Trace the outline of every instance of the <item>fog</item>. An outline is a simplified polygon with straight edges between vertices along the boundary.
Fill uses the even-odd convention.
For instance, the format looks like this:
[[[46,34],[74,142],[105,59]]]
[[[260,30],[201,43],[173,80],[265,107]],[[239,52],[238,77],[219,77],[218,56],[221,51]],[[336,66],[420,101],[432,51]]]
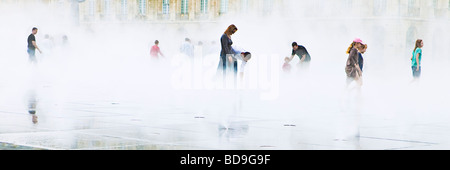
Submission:
[[[407,132],[412,125],[429,123],[447,119],[450,106],[446,103],[450,95],[449,84],[448,56],[433,56],[433,54],[449,54],[444,51],[438,52],[432,47],[434,40],[425,38],[422,79],[412,84],[410,61],[413,45],[401,40],[397,42],[384,42],[396,47],[387,49],[385,44],[378,44],[377,40],[394,30],[377,31],[367,25],[375,24],[393,24],[392,19],[366,20],[344,15],[338,20],[314,17],[308,18],[295,17],[294,7],[285,7],[293,11],[274,10],[271,16],[244,15],[238,18],[224,17],[212,22],[188,23],[154,23],[136,22],[124,24],[102,22],[76,25],[69,16],[55,11],[49,12],[44,5],[24,6],[4,6],[0,7],[0,106],[4,112],[22,107],[25,115],[29,96],[37,96],[39,110],[48,114],[64,114],[67,103],[97,103],[128,104],[137,115],[151,115],[155,112],[169,111],[191,114],[195,117],[203,117],[225,126],[234,120],[247,121],[246,117],[260,117],[260,121],[277,120],[284,123],[278,126],[290,125],[328,134],[333,137],[348,133],[354,134],[358,127],[402,126],[399,133]],[[245,70],[243,82],[239,82],[239,88],[225,87],[215,78],[220,52],[220,38],[229,24],[235,24],[239,30],[232,38],[235,46],[242,47],[253,54]],[[364,84],[360,89],[352,85],[346,88],[346,75],[344,70],[347,58],[346,49],[357,36],[370,46],[365,55]],[[311,55],[312,61],[308,70],[296,66],[299,61],[297,57],[291,62],[293,69],[289,74],[283,71],[284,58],[291,55],[293,40],[305,46]],[[37,42],[43,53],[36,52],[38,64],[29,64],[26,50],[26,39],[33,27],[38,27]],[[181,54],[179,49],[187,36],[196,46],[196,57],[193,61]],[[149,52],[154,40],[159,40],[162,53],[166,56],[158,61],[151,60]],[[47,33],[53,38],[53,47],[45,47],[42,43]],[[429,21],[427,31],[435,30],[434,26],[442,26],[442,22]],[[201,54],[197,45],[200,40],[204,43]],[[62,38],[66,34],[69,44],[63,45]],[[443,47],[448,47],[448,32],[445,39]],[[417,40],[430,33],[418,33]],[[449,28],[445,21],[443,28]],[[323,8],[334,8],[330,5]]]

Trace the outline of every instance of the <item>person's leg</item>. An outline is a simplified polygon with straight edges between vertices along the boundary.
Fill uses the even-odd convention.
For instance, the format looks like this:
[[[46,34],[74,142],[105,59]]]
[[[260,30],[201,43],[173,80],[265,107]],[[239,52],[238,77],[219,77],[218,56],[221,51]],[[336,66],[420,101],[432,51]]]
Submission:
[[[416,66],[412,66],[412,71],[414,80],[415,79],[417,79],[418,75],[417,67]]]
[[[419,66],[419,70],[417,72],[417,78],[420,78],[421,76],[421,66]]]
[[[235,75],[237,75],[238,71],[238,65],[237,61],[234,61],[233,66],[233,70]]]
[[[413,66],[411,67],[412,71],[413,78],[410,83],[413,83],[417,82],[417,78],[418,80],[417,75],[417,70],[416,72],[417,68],[418,67]]]
[[[226,76],[227,64],[226,55],[222,56],[221,55],[222,62],[222,66],[224,78]]]
[[[346,83],[347,88],[348,87],[354,79],[355,78],[351,77],[347,76]]]
[[[29,62],[32,63],[36,63],[36,61],[35,50],[29,49],[27,50],[29,57]]]

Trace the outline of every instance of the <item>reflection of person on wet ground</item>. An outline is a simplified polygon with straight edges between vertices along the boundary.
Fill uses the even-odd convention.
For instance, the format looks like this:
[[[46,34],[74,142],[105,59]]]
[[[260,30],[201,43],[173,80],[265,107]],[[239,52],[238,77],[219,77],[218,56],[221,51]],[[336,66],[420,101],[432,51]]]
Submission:
[[[159,55],[162,55],[160,56],[165,57],[163,53],[161,51],[159,45],[159,41],[157,40],[156,39],[155,43],[154,47],[153,45],[150,51],[150,55],[152,58],[153,59],[159,59]]]
[[[359,47],[360,49],[363,44],[362,40],[361,40],[358,38],[354,40],[350,46],[347,51],[347,54],[349,54],[345,69],[345,71],[347,75],[347,87],[352,81],[356,81],[360,87],[361,85],[362,87],[362,72],[359,65],[358,58],[358,50],[357,50]]]
[[[35,63],[37,62],[35,54],[35,50],[37,49],[41,54],[42,52],[38,46],[37,47],[35,35],[37,34],[38,30],[35,26],[33,29],[32,27],[32,32],[28,37],[27,42],[28,44],[27,49],[28,47],[27,52],[29,56],[29,60],[31,63]]]
[[[304,46],[300,45],[297,44],[297,42],[293,42],[292,45],[293,50],[292,51],[291,57],[289,57],[289,62],[292,61],[296,54],[300,58],[300,62],[299,62],[298,66],[304,68],[308,68],[311,60],[311,56],[310,55]]]
[[[28,103],[28,111],[29,113],[32,117],[32,121],[35,125],[38,121],[38,117],[36,115],[36,111],[37,101],[35,96],[33,95],[31,96],[30,97]]]
[[[233,24],[229,26],[221,37],[221,45],[220,60],[219,64],[218,71],[222,71],[223,75],[223,79],[225,80],[226,76],[227,68],[237,68],[237,61],[230,60],[229,56],[230,57],[232,57],[235,53],[232,47],[233,42],[230,37],[238,31],[237,27]],[[234,72],[237,73],[237,70]]]
[[[421,63],[422,57],[422,47],[424,46],[423,41],[424,40],[418,39],[417,41],[416,39],[415,47],[412,56],[411,61],[413,62],[411,63],[412,67],[413,78],[414,78],[412,82],[414,82],[420,79],[421,73],[421,69],[422,61]]]

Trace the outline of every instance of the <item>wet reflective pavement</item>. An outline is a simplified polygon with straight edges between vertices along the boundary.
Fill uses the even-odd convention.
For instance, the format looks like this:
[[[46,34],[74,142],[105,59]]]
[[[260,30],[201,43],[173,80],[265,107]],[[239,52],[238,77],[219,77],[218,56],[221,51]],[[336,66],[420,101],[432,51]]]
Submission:
[[[366,105],[360,115],[343,113],[338,109],[331,109],[319,106],[313,98],[308,104],[301,107],[293,106],[279,113],[276,108],[291,105],[281,101],[261,101],[257,102],[258,107],[252,107],[252,103],[240,107],[242,101],[253,100],[255,94],[242,95],[229,105],[218,104],[211,101],[210,106],[201,108],[201,102],[188,106],[181,106],[183,102],[197,97],[205,99],[219,94],[204,94],[200,97],[192,93],[184,93],[181,103],[154,103],[130,101],[111,101],[101,100],[57,102],[40,99],[34,108],[27,104],[8,103],[1,105],[0,116],[0,135],[1,149],[17,149],[124,150],[264,150],[268,149],[285,150],[363,149],[450,149],[450,136],[447,132],[450,128],[450,116],[445,111],[441,110],[419,113],[412,113],[406,106],[404,111],[394,110],[386,112],[374,105]],[[327,106],[339,108],[331,102]],[[31,114],[29,109],[35,109],[35,114]]]
[[[194,89],[178,90],[171,88],[170,81],[158,80],[165,83],[156,84],[151,80],[141,81],[141,77],[130,78],[125,74],[115,74],[116,78],[96,79],[97,77],[77,72],[58,77],[55,72],[43,70],[33,83],[27,83],[30,78],[23,78],[23,83],[11,83],[12,78],[0,79],[0,149],[101,150],[304,150],[334,150],[373,149],[377,150],[402,149],[450,149],[450,116],[449,109],[444,96],[449,96],[448,81],[437,82],[424,79],[421,86],[434,88],[424,88],[418,91],[421,98],[421,105],[411,105],[417,93],[409,93],[415,86],[387,85],[378,79],[368,76],[362,89],[343,91],[343,86],[331,86],[314,77],[322,72],[313,72],[315,76],[303,77],[304,81],[280,82],[279,93],[277,99],[265,100],[261,99],[261,90],[220,90]],[[321,76],[344,86],[345,81],[342,77],[331,75]],[[304,87],[311,90],[291,91],[292,87]],[[51,73],[53,78],[43,77]],[[84,75],[79,77],[73,76],[78,74]]]

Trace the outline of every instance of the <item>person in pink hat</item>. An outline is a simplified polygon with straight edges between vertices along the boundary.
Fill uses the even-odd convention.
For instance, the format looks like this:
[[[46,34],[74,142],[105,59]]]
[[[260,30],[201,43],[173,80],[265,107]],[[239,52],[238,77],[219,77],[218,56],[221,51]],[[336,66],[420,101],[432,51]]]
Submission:
[[[347,52],[347,54],[349,54],[346,65],[345,70],[345,71],[347,75],[347,85],[349,85],[352,81],[356,81],[361,87],[362,83],[362,72],[359,65],[358,52],[358,48],[361,48],[364,44],[362,40],[358,38],[356,38],[352,43],[348,49]]]

